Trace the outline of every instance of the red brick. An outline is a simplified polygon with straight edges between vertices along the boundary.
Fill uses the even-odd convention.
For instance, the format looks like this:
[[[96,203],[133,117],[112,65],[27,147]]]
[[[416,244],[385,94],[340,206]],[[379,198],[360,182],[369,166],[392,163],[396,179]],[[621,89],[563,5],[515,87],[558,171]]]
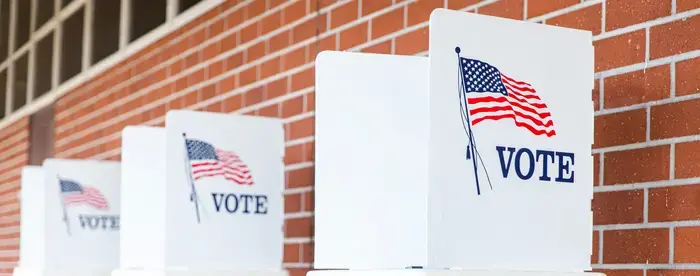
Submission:
[[[314,161],[315,159],[315,144],[313,141],[306,144],[304,149],[305,151],[305,161]]]
[[[700,15],[696,15],[691,17],[682,19],[662,25],[656,26],[650,28],[650,59],[655,59],[700,49],[700,36],[696,34],[700,33]]]
[[[606,276],[643,276],[644,274],[643,270],[639,269],[622,269],[618,270],[608,269],[594,269],[593,272],[605,273]],[[646,275],[649,276],[651,275]]]
[[[245,86],[254,82],[257,80],[257,67],[251,67],[241,72],[239,76],[239,86]]]
[[[242,10],[237,10],[229,14],[226,18],[226,23],[225,25],[227,29],[233,28],[239,25],[243,22],[243,10],[241,9]]]
[[[381,43],[370,46],[361,49],[361,52],[368,53],[389,54],[391,54],[391,40]]]
[[[187,81],[188,87],[201,83],[204,79],[204,73],[206,68],[202,68],[202,69],[196,71],[187,76]]]
[[[597,111],[600,109],[600,82],[597,78],[595,81],[594,79],[594,88],[592,92],[593,105],[594,110]]]
[[[362,23],[360,24],[340,32],[340,50],[346,50],[366,42],[368,39],[368,23]]]
[[[407,7],[407,22],[408,26],[411,26],[428,21],[431,13],[435,9],[444,7],[444,0],[422,0],[411,3]]]
[[[307,187],[313,185],[314,181],[314,170],[313,166],[308,168],[305,168],[288,171],[288,179],[287,188],[292,188]]]
[[[269,39],[269,52],[272,53],[276,52],[285,48],[290,45],[291,41],[291,31],[287,31],[280,33]]]
[[[250,19],[255,17],[265,12],[266,6],[266,0],[255,0],[249,4],[245,6],[244,10],[245,18]]]
[[[603,263],[609,264],[638,263],[668,263],[669,257],[669,229],[635,229],[633,230],[608,230],[603,232]]]
[[[242,108],[242,97],[241,93],[236,95],[232,96],[223,100],[223,112],[226,113],[232,112],[238,110]]]
[[[231,75],[219,81],[219,90],[221,94],[225,94],[236,88],[236,75]]]
[[[300,257],[301,248],[300,244],[284,244],[283,258],[283,262],[288,263],[297,263],[301,261],[301,255]]]
[[[263,98],[263,91],[262,87],[256,87],[254,88],[249,90],[244,93],[243,102],[244,106],[251,106],[259,103],[262,102]]]
[[[284,163],[288,165],[293,164],[304,162],[304,144],[297,144],[299,145],[290,146],[285,149]]]
[[[644,194],[643,190],[631,190],[629,191],[601,192],[596,192],[592,201],[593,219],[594,225],[621,224],[630,223],[642,223],[644,219],[643,211],[644,207]]]
[[[185,107],[190,107],[193,105],[197,104],[199,101],[198,95],[197,91],[191,91],[184,96],[184,101],[183,103]]]
[[[578,0],[528,0],[527,14],[528,18],[538,17],[539,16],[577,4],[581,2]]]
[[[683,136],[700,134],[700,99],[691,100],[655,106],[651,106],[651,139],[659,139]]]
[[[306,47],[301,47],[293,51],[287,53],[282,57],[283,59],[283,70],[287,70],[306,64]]]
[[[459,10],[478,3],[481,1],[479,0],[448,0],[447,8],[451,10]]]
[[[222,111],[222,107],[221,102],[216,102],[209,104],[203,108],[204,110],[204,111],[216,113],[220,113]]]
[[[221,51],[219,46],[220,46],[219,42],[215,42],[205,47],[201,52],[202,59],[203,61],[208,60],[218,55]]]
[[[604,108],[610,108],[619,107],[637,104],[664,99],[670,97],[670,67],[665,65],[615,76],[604,79]]]
[[[479,8],[478,9],[478,13],[481,14],[513,19],[522,20],[524,16],[524,5],[523,0],[502,0]]]
[[[301,89],[309,87],[314,85],[315,81],[315,73],[314,68],[310,68],[292,75],[291,86],[291,91],[297,91]]]
[[[425,28],[418,29],[400,36],[395,39],[395,54],[402,55],[411,55],[419,53],[428,50],[428,27],[423,27]]]
[[[288,83],[287,78],[283,78],[276,80],[269,83],[265,85],[265,93],[266,97],[265,100],[269,100],[274,98],[279,97],[287,93],[288,91]]]
[[[296,115],[300,114],[303,112],[303,108],[304,104],[303,96],[299,96],[294,98],[287,100],[282,103],[282,118],[287,118]]]
[[[331,5],[332,4],[337,2],[337,0],[317,0],[315,1],[309,1],[310,6],[309,9],[310,11],[315,12],[319,11]]]
[[[700,177],[700,154],[696,154],[700,151],[700,141],[692,141],[694,142],[680,143],[675,145],[675,162],[674,175],[676,179],[696,177]]]
[[[367,15],[384,9],[392,5],[392,0],[361,0],[362,2],[362,16],[366,16]]]
[[[390,12],[381,15],[372,19],[372,31],[371,35],[373,39],[387,35],[396,32],[404,27],[404,9],[397,9]]]
[[[696,220],[700,219],[700,207],[697,203],[700,199],[700,185],[696,184],[692,185],[676,186],[658,188],[653,188],[649,189],[649,222],[661,222],[687,220]]]
[[[601,33],[602,15],[602,5],[598,4],[584,8],[546,20],[546,24],[557,26],[591,31],[593,35]]]
[[[189,47],[195,47],[201,45],[205,40],[206,32],[205,34],[205,29],[196,32],[189,36],[187,40],[188,42]],[[143,72],[148,69],[148,67],[142,68],[137,66],[136,69],[136,75]]]
[[[306,0],[296,0],[294,3],[284,8],[283,12],[283,24],[288,24],[298,20],[302,18],[306,15]]]
[[[232,55],[225,59],[225,66],[226,70],[231,70],[237,68],[243,64],[243,56],[242,52],[238,52],[238,53]]]
[[[262,19],[261,24],[261,34],[265,34],[270,32],[280,27],[282,23],[282,12],[280,11],[281,12],[276,12],[272,14],[267,15],[266,17]]]
[[[281,68],[281,59],[280,57],[276,57],[264,62],[261,66],[260,70],[260,75],[261,79],[264,79],[272,76],[279,73]]]
[[[592,246],[591,263],[594,264],[598,263],[599,257],[599,249],[600,243],[599,245],[600,237],[599,239],[600,233],[600,231],[593,231],[592,236],[592,241],[593,245]]]
[[[260,22],[258,22],[247,26],[243,28],[240,32],[240,44],[244,44],[251,41],[256,38],[260,35]]]
[[[264,56],[266,52],[266,45],[265,41],[262,41],[246,49],[246,62],[251,62],[256,60]]]
[[[626,184],[664,180],[669,180],[669,170],[670,146],[660,146],[622,151],[609,152],[604,154],[604,185]]]
[[[679,227],[674,229],[674,263],[696,263],[700,262],[700,256],[697,250],[700,246],[700,227],[695,226],[693,227]]]
[[[262,108],[258,110],[258,115],[264,117],[271,117],[278,118],[280,113],[279,110],[279,104],[275,104],[265,107]]]
[[[633,64],[644,62],[645,58],[645,30],[640,30],[593,42],[595,49],[595,71],[598,72]]]
[[[605,2],[606,4],[606,23],[605,30],[609,31],[628,26],[644,22],[658,18],[671,15],[671,8],[672,0],[640,0],[636,1],[622,0],[609,0]]]
[[[676,6],[677,12],[683,12],[695,9],[700,8],[700,1],[694,0],[676,0]]]
[[[301,249],[302,247],[302,262],[307,263],[312,263],[314,259],[314,249],[313,242],[309,243],[303,243]]]
[[[285,195],[284,204],[285,202],[285,213],[293,213],[302,211],[302,203],[301,194],[287,194],[289,195]]]
[[[210,38],[216,37],[218,35],[223,32],[224,24],[225,19],[220,19],[211,24],[208,28],[207,37]]]
[[[215,84],[211,84],[202,88],[200,91],[199,101],[204,101],[214,97],[215,95],[216,97],[216,86]]]
[[[199,53],[200,52],[195,52],[188,55],[188,56],[184,58],[184,67],[191,67],[195,65],[200,62]]]
[[[284,268],[289,272],[289,276],[306,276],[307,274],[311,269],[309,268],[296,268],[290,267],[288,268]],[[330,0],[326,0],[324,1],[328,1]]]
[[[210,79],[211,79],[223,73],[224,63],[223,59],[219,61],[214,63],[210,64],[207,71],[207,78]]]
[[[647,270],[647,276],[700,276],[700,270],[688,270],[684,269],[678,270],[669,270],[665,269],[663,270]]]
[[[600,154],[593,154],[594,159],[593,166],[594,173],[593,178],[593,185],[596,186],[601,185],[599,180],[600,172]]]
[[[339,7],[335,8],[331,11],[331,17],[330,28],[333,29],[349,23],[355,20],[357,20],[359,11],[358,0],[354,0]]]
[[[320,26],[316,22],[325,22],[325,15],[320,15],[319,17],[310,19],[305,22],[300,24],[293,28],[292,33],[292,43],[298,43],[307,39],[314,37],[317,33],[317,32],[321,33],[325,31],[325,28],[319,28]]]
[[[315,92],[311,92],[304,95],[305,107],[305,112],[314,111],[315,109]]]
[[[315,60],[319,52],[326,50],[337,50],[336,39],[338,35],[339,34],[333,34],[333,35],[323,38],[319,41],[317,45],[313,45],[309,46],[309,60]]]
[[[675,72],[675,94],[678,96],[700,93],[700,74],[697,73],[700,72],[700,57],[696,58],[682,61],[676,63]]]
[[[289,140],[293,140],[308,137],[314,135],[314,118],[312,117],[307,118],[296,121],[289,123],[289,132],[288,134]]]
[[[646,109],[638,109],[629,111],[596,116],[594,119],[594,141],[593,148],[601,148],[620,145],[642,142],[646,140]]]

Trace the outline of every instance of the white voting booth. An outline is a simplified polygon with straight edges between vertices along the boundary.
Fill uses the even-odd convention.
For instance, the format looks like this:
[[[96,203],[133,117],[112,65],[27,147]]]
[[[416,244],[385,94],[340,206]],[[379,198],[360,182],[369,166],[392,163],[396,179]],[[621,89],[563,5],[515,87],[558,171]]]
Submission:
[[[280,119],[177,110],[168,112],[164,128],[139,126],[129,126],[122,131],[122,192],[123,198],[120,267],[111,274],[114,276],[157,275],[243,275],[284,276],[288,274],[282,268],[283,233],[284,145],[284,129]]]
[[[85,160],[46,159],[42,166],[31,166],[23,168],[20,201],[21,210],[20,243],[20,261],[13,273],[17,276],[54,276],[109,275],[112,269],[118,267],[118,260],[120,204],[120,162]]]
[[[323,52],[316,58],[316,163],[315,264],[310,276],[334,276],[362,274],[366,276],[455,275],[588,275],[592,250],[592,180],[593,105],[590,97],[593,86],[593,58],[592,35],[588,32],[460,12],[437,9],[430,16],[429,57],[398,56],[339,52]],[[431,269],[403,269],[407,267],[419,267]]]

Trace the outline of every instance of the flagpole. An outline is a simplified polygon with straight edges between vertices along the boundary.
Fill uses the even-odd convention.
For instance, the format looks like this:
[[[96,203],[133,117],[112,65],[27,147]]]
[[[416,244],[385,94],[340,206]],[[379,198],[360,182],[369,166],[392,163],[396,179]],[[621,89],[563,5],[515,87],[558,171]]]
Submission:
[[[194,202],[197,219],[198,225],[200,222],[200,217],[198,203],[198,198],[195,187],[194,183],[194,179],[192,179],[191,165],[189,157],[189,152],[187,146],[186,133],[183,132],[182,134],[185,144],[185,167],[188,175],[188,179],[191,189],[190,199],[193,203]]]
[[[60,176],[58,174],[56,175],[58,182],[59,180],[59,195],[62,207],[63,213],[63,220],[66,226],[67,233],[69,236],[72,235],[70,229],[70,222],[68,218],[65,203],[64,197],[61,188],[62,187],[61,182]]]
[[[463,101],[467,120],[467,124],[469,140],[468,148],[467,150],[471,152],[471,158],[473,163],[473,167],[475,178],[476,183],[477,195],[480,195],[480,189],[479,178],[477,169],[476,158],[475,139],[471,127],[469,108],[467,102],[467,98],[464,94]],[[466,85],[464,73],[462,73],[462,67],[460,55],[459,55],[461,51],[460,47],[456,47],[455,50],[458,60],[458,66],[460,74],[459,74],[462,81],[462,88],[464,93],[466,93]]]

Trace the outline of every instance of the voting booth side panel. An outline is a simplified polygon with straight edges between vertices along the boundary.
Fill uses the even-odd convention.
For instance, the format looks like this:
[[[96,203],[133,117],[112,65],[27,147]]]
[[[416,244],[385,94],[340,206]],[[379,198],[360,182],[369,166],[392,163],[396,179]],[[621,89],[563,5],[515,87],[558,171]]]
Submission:
[[[353,269],[372,269],[403,268],[407,266],[421,266],[426,264],[427,175],[428,111],[428,58],[422,57],[400,56],[326,51],[318,55],[316,62],[316,91],[315,214],[314,269],[348,268]]]
[[[591,238],[592,159],[591,155],[593,111],[590,98],[593,85],[593,55],[590,32],[567,29],[493,17],[440,9],[433,12],[430,19],[430,132],[429,173],[430,185],[428,241],[431,266],[483,269],[582,271],[590,269]]]
[[[283,244],[284,135],[282,122],[278,119],[189,111],[170,111],[166,116],[167,148],[166,229],[166,267],[213,270],[232,270],[281,269]]]
[[[122,132],[122,178],[121,193],[122,203],[121,209],[120,268],[165,268],[165,228],[166,204],[165,200],[166,184],[166,137],[164,128],[137,126],[128,126]]]
[[[45,231],[44,224],[45,217],[44,204],[45,191],[44,190],[44,175],[41,166],[27,166],[22,169],[21,189],[19,201],[21,206],[20,219],[20,257],[18,266],[28,268],[40,268],[44,267],[45,254],[44,231]]]
[[[119,250],[120,172],[120,166],[119,162],[83,160],[46,159],[43,164],[44,172],[46,222],[45,226],[46,264],[45,269],[70,270],[89,270],[113,269],[118,266]]]

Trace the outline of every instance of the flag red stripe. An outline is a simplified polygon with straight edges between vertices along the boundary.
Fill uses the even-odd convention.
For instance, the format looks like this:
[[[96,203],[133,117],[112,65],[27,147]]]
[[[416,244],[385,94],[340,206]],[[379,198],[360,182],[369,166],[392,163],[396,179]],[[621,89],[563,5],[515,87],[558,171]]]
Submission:
[[[477,108],[470,110],[470,115],[476,115],[480,113],[489,113],[499,111],[510,111],[514,113],[519,117],[527,119],[533,123],[538,126],[545,127],[549,127],[553,126],[553,122],[551,120],[547,120],[546,123],[540,120],[526,114],[516,111],[510,106],[496,106],[492,107],[483,107]],[[474,120],[474,125],[481,121],[483,117]],[[488,116],[490,115],[485,115]]]
[[[510,94],[514,94],[520,97],[532,100],[533,99],[537,101],[541,101],[541,99],[538,95],[534,94],[526,94],[518,92],[519,91],[508,85],[506,85],[506,89],[508,90]]]
[[[502,73],[501,74],[502,78],[503,78],[507,81],[511,83],[518,84],[516,85],[523,86],[527,86],[531,87],[532,86],[528,83],[520,81],[513,79]],[[533,92],[535,92],[534,90],[533,88]]]
[[[105,209],[109,206],[107,201],[105,197],[97,189],[91,188],[84,188],[82,193],[70,193],[64,195],[63,199],[66,205],[73,205],[86,204],[94,207],[98,209]]]
[[[508,118],[513,119],[516,126],[525,128],[529,130],[531,132],[536,135],[541,135],[543,134],[549,137],[556,135],[556,132],[553,130],[546,130],[536,129],[531,126],[531,125],[524,123],[519,122],[515,119],[515,115],[513,114],[502,114],[504,115],[490,116],[485,116],[481,118],[478,119],[479,123],[480,121],[489,120],[498,120]]]
[[[193,175],[206,174],[208,174],[214,172],[222,172],[229,173],[237,175],[241,177],[247,177],[250,175],[245,172],[242,172],[236,169],[233,169],[225,167],[214,167],[206,169],[202,169],[195,171],[193,171]]]
[[[213,169],[217,169],[221,168],[225,166],[224,164],[216,162],[217,163],[205,164],[200,164],[194,163],[193,166],[193,173],[197,173],[203,171],[209,171]],[[240,171],[238,172],[245,173],[249,173],[249,169],[243,164],[233,164],[227,167],[231,169],[231,170]]]
[[[545,119],[551,115],[549,112],[540,112],[534,108],[530,106],[526,106],[514,101],[511,101],[507,98],[503,96],[493,97],[495,96],[482,96],[468,99],[468,104],[487,103],[491,102],[504,103],[506,102],[512,105],[532,113],[536,115],[542,119]]]

